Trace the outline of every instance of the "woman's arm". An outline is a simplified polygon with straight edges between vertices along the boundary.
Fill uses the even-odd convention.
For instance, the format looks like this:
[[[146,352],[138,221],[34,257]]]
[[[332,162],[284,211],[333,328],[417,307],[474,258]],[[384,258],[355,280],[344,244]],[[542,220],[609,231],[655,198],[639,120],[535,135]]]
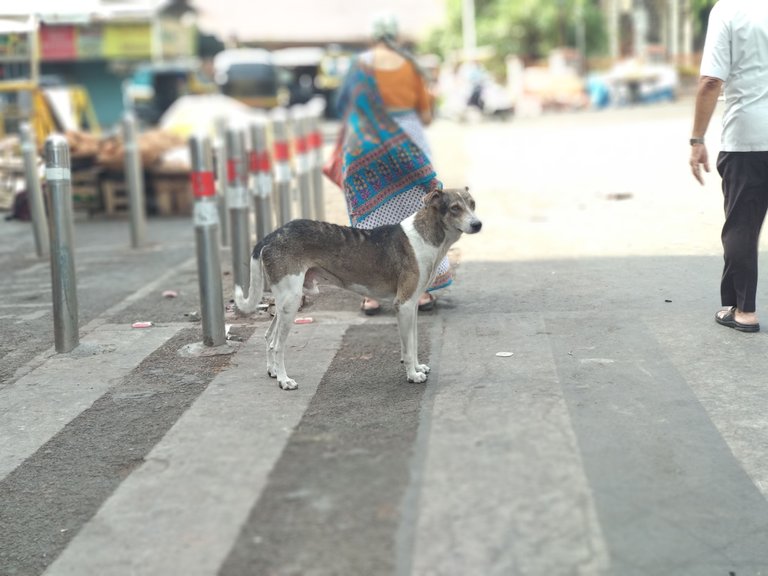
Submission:
[[[429,90],[425,78],[414,68],[413,72],[414,72],[417,96],[417,104],[416,106],[417,112],[422,123],[426,126],[432,122],[433,118],[433,108],[434,100],[432,95]]]

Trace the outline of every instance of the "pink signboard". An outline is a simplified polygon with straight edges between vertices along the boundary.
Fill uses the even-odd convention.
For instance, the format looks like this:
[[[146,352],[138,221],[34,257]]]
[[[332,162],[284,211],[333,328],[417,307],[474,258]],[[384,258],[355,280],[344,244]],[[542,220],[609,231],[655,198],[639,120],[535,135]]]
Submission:
[[[40,31],[40,51],[42,60],[49,61],[75,60],[77,57],[77,33],[74,26],[67,25],[65,26],[41,26]]]

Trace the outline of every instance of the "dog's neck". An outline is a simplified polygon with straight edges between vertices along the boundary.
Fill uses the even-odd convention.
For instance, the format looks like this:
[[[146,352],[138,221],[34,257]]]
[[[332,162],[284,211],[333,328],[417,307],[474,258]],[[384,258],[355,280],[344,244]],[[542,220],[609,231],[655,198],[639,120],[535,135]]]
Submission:
[[[412,216],[414,228],[427,243],[436,247],[446,249],[456,242],[462,233],[457,230],[455,231],[447,230],[438,215],[437,211],[429,207],[424,207]]]

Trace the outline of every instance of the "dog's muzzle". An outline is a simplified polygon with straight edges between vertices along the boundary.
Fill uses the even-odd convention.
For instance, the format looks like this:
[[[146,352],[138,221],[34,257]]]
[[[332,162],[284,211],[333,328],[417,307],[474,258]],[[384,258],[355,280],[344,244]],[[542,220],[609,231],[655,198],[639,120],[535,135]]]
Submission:
[[[470,233],[476,233],[480,231],[482,227],[482,222],[478,220],[473,220],[470,224]]]

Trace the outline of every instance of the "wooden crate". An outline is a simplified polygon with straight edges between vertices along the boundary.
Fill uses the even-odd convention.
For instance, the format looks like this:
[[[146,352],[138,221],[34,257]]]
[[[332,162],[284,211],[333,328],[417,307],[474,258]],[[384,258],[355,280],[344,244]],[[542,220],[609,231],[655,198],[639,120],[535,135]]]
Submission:
[[[154,193],[155,207],[158,215],[164,216],[175,215],[192,215],[193,195],[189,173],[183,172],[158,171],[151,174],[151,185]]]
[[[104,211],[107,216],[113,216],[123,214],[129,211],[129,197],[127,185],[124,179],[117,179],[112,177],[108,177],[101,180],[101,188]]]
[[[100,175],[101,171],[97,166],[85,169],[73,170],[71,175],[72,197],[75,210],[86,210],[89,215],[102,210],[102,200],[100,182]]]

